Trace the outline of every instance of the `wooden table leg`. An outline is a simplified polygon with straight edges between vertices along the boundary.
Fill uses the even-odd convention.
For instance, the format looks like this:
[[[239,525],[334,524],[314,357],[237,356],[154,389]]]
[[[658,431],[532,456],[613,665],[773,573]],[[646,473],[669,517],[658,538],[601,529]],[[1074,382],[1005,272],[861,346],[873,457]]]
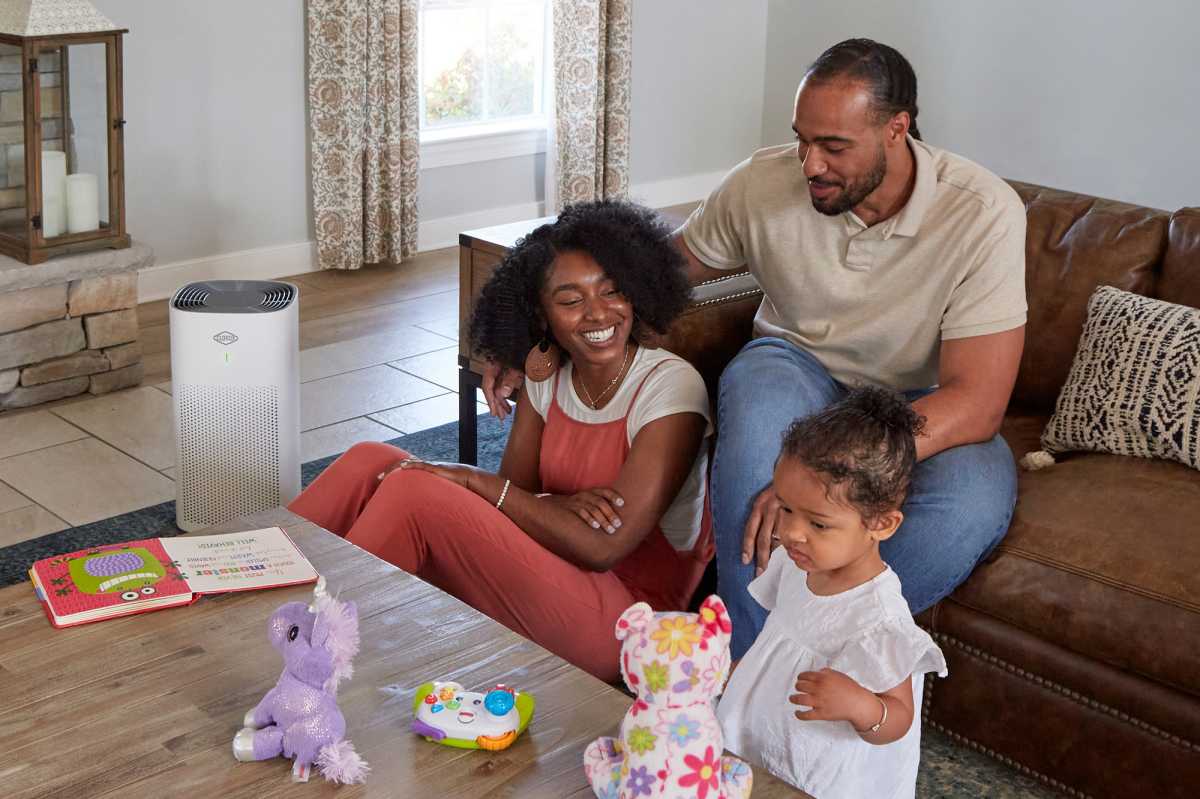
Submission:
[[[460,358],[458,391],[459,403],[459,444],[458,461],[464,464],[477,465],[477,419],[478,409],[476,399],[476,389],[481,386],[481,377],[470,370],[469,365],[462,363]]]

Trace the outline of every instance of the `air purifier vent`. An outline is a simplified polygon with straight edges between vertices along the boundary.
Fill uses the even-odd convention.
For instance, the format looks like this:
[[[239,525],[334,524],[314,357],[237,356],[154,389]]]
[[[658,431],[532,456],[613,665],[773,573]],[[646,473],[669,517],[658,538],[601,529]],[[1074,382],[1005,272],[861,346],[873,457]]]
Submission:
[[[274,386],[198,385],[176,384],[180,457],[178,475],[178,516],[189,521],[189,529],[221,523],[237,516],[266,510],[281,505],[279,434],[279,394]]]
[[[199,284],[191,284],[180,290],[176,296],[174,303],[175,307],[183,309],[192,309],[205,307],[207,303],[209,292]]]
[[[275,310],[286,308],[291,303],[294,298],[294,290],[292,286],[287,284],[276,284],[280,287],[268,289],[264,294],[262,301],[263,307]]]
[[[172,300],[172,309],[209,314],[257,314],[272,313],[287,309],[293,304],[297,296],[297,290],[292,284],[276,281],[213,280],[197,282],[185,285],[177,291]]]

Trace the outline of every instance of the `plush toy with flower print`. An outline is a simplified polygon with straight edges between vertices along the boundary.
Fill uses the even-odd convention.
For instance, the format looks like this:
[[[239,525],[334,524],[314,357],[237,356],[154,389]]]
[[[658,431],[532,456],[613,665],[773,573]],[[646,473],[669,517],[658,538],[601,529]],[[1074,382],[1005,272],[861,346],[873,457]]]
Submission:
[[[750,796],[752,773],[746,762],[723,754],[723,736],[713,709],[728,674],[731,624],[723,601],[715,595],[706,598],[698,614],[675,612],[654,613],[648,604],[640,602],[627,609],[617,622],[616,637],[622,641],[621,668],[625,683],[637,697],[621,723],[620,738],[601,737],[588,746],[584,759],[585,770],[596,795],[602,799],[635,799],[639,797],[661,797],[697,799],[743,799]]]

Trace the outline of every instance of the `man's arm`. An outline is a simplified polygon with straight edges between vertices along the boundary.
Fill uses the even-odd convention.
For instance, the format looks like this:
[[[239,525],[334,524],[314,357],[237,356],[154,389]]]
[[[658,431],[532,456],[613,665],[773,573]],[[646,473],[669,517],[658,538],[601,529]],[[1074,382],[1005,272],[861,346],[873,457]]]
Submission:
[[[697,258],[687,245],[680,228],[672,235],[672,242],[684,257],[686,261],[686,271],[689,281],[693,285],[726,276],[730,273],[726,270],[716,269],[706,265]]]
[[[939,363],[939,389],[913,403],[913,408],[926,418],[924,433],[916,439],[918,461],[952,447],[990,440],[998,432],[1014,386],[1023,349],[1025,327],[993,334],[942,341]]]

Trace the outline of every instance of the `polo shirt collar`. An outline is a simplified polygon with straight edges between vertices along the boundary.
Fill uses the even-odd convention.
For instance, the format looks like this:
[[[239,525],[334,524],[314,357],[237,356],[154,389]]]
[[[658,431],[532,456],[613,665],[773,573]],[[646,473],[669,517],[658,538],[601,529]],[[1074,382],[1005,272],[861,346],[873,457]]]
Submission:
[[[914,167],[916,174],[913,190],[908,201],[890,222],[890,226],[885,229],[885,239],[892,235],[912,237],[916,235],[925,216],[934,202],[937,185],[937,176],[931,153],[923,143],[915,141],[910,135],[906,135],[908,146],[914,157]]]

